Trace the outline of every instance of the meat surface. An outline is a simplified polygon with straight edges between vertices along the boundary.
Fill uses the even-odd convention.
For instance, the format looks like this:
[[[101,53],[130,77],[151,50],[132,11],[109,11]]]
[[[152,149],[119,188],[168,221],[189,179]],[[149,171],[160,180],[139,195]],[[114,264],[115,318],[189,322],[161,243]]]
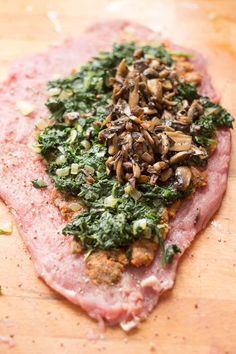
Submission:
[[[153,38],[153,32],[141,26],[125,21],[115,21],[93,26],[77,40],[68,40],[60,47],[51,48],[47,54],[31,56],[16,63],[12,69],[9,79],[0,86],[0,118],[1,122],[0,141],[0,196],[14,214],[22,237],[30,252],[38,274],[51,287],[74,303],[79,305],[92,317],[98,321],[104,321],[111,325],[120,324],[125,331],[137,325],[155,306],[161,293],[173,286],[180,254],[176,256],[173,263],[164,269],[161,264],[159,251],[152,265],[146,268],[129,267],[123,274],[118,284],[111,286],[104,284],[95,285],[87,275],[83,255],[71,253],[71,239],[61,234],[64,221],[58,209],[51,201],[53,186],[45,171],[45,164],[30,147],[35,135],[34,125],[36,120],[47,115],[44,105],[46,98],[46,83],[54,74],[65,75],[74,67],[87,60],[99,50],[109,49],[114,41],[119,41],[125,37],[127,27],[132,27],[135,38],[147,40]],[[184,201],[170,225],[171,230],[165,244],[176,243],[184,253],[197,233],[205,227],[220,205],[226,188],[231,146],[230,131],[222,129],[218,131],[218,145],[208,164],[208,185],[198,189],[192,198]],[[194,54],[193,62],[204,78],[200,90],[213,99],[217,97],[210,83],[202,58]],[[24,116],[17,110],[16,102],[20,100],[29,101],[34,107],[34,112],[28,116]],[[48,185],[46,189],[35,189],[30,182],[42,176]]]

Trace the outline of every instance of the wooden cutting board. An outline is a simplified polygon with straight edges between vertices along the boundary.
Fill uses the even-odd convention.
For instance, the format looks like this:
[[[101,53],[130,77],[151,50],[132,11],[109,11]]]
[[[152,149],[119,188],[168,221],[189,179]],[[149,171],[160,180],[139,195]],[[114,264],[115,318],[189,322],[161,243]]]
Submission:
[[[107,330],[104,334],[100,333],[96,324],[79,309],[48,288],[43,282],[36,277],[29,255],[15,227],[12,236],[0,236],[0,284],[2,288],[2,295],[0,299],[0,353],[24,354],[51,353],[87,354],[98,353],[145,353],[154,352],[162,354],[236,354],[236,219],[235,215],[236,195],[236,155],[233,151],[227,192],[220,210],[206,230],[198,236],[196,240],[182,259],[174,289],[162,297],[158,306],[146,322],[141,325],[139,329],[127,335],[118,328]],[[213,78],[213,82],[222,99],[222,103],[232,114],[236,115],[236,1],[232,0],[197,1],[171,0],[162,1],[122,0],[107,1],[57,0],[46,1],[0,0],[0,79],[6,78],[10,60],[26,53],[45,50],[49,45],[61,42],[66,36],[78,36],[86,26],[98,20],[124,17],[149,26],[175,42],[201,51],[207,59],[210,73]],[[0,220],[11,217],[5,207],[0,205]],[[2,341],[9,339],[11,345],[16,344],[12,347]],[[236,136],[233,131],[233,141]]]

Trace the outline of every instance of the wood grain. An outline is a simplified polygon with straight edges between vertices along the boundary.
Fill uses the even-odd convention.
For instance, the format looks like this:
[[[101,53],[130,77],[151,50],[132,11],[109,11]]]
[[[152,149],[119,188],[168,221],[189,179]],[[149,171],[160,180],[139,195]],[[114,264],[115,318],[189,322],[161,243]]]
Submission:
[[[12,236],[0,236],[0,282],[3,294],[0,299],[0,336],[14,336],[16,345],[12,348],[0,341],[0,353],[24,354],[33,353],[83,353],[125,353],[136,352],[137,354],[153,352],[164,354],[236,354],[236,222],[235,217],[236,191],[236,163],[235,144],[234,144],[227,192],[220,210],[208,227],[196,240],[181,261],[175,286],[171,292],[163,296],[158,306],[148,320],[141,325],[139,329],[128,335],[124,334],[119,328],[108,329],[104,335],[100,333],[96,324],[79,309],[48,288],[41,280],[37,279],[28,253],[25,248],[15,227]],[[159,1],[125,0],[112,1],[52,0],[30,1],[0,0],[0,79],[6,78],[9,66],[11,60],[27,53],[46,50],[49,45],[61,42],[66,37],[79,35],[87,26],[96,21],[109,18],[127,18],[150,26],[175,42],[201,51],[207,59],[210,73],[217,91],[221,95],[223,105],[236,117],[236,4],[234,0],[195,1],[173,0]],[[61,31],[56,32],[55,27],[48,17],[48,11],[54,11],[57,15]],[[5,207],[0,205],[0,220],[11,217]]]

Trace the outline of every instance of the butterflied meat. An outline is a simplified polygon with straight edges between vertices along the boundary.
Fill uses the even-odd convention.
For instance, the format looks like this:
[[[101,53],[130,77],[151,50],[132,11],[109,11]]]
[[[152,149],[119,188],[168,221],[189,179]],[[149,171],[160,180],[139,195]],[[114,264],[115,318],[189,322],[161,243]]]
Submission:
[[[16,63],[7,82],[1,85],[0,90],[1,147],[0,152],[0,196],[14,214],[21,234],[30,252],[37,271],[47,284],[74,303],[80,305],[89,315],[97,320],[104,320],[111,325],[120,324],[126,331],[134,326],[150,312],[156,304],[161,293],[173,286],[179,254],[175,258],[173,263],[163,268],[161,264],[161,257],[158,251],[154,262],[147,268],[127,268],[118,283],[112,286],[94,284],[86,274],[84,255],[72,254],[70,238],[62,235],[62,229],[65,223],[58,209],[51,201],[52,184],[45,172],[45,164],[29,146],[34,139],[35,133],[34,127],[35,121],[49,114],[44,106],[47,97],[46,84],[55,74],[64,75],[69,73],[72,68],[85,61],[100,50],[109,49],[112,43],[124,38],[127,25],[132,26],[135,37],[139,39],[149,39],[154,35],[151,31],[141,26],[121,21],[116,21],[94,26],[77,40],[70,40],[60,47],[53,48],[46,54],[33,56]],[[218,145],[208,164],[208,185],[198,189],[191,199],[185,200],[170,225],[171,229],[165,245],[175,243],[184,252],[199,231],[203,229],[219,207],[226,188],[231,146],[230,131],[221,129],[217,132]],[[194,63],[203,76],[201,92],[215,99],[216,97],[206,73],[202,57],[194,55]],[[45,189],[35,189],[30,181],[37,179],[40,175],[49,187]],[[21,101],[29,102],[33,107],[28,115],[24,116],[18,108]]]

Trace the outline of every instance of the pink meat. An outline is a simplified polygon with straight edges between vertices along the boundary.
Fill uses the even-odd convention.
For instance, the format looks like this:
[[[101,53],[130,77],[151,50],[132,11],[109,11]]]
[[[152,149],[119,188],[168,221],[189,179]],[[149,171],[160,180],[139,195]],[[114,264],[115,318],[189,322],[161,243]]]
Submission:
[[[127,330],[134,326],[150,312],[156,304],[161,293],[173,286],[177,266],[180,255],[174,259],[173,264],[164,269],[161,265],[159,252],[151,266],[145,269],[135,269],[131,267],[124,273],[120,282],[116,285],[111,287],[104,285],[94,285],[86,275],[83,256],[72,254],[68,237],[63,236],[61,232],[64,222],[57,208],[51,203],[50,196],[52,185],[45,172],[45,166],[43,162],[27,145],[33,140],[35,132],[34,128],[35,120],[47,114],[44,105],[46,98],[45,84],[52,77],[52,73],[63,75],[67,74],[71,68],[85,61],[99,50],[110,48],[111,44],[123,36],[124,30],[128,25],[132,27],[137,38],[147,39],[154,34],[144,27],[122,21],[115,21],[94,26],[85,33],[80,39],[67,41],[63,46],[51,49],[48,54],[32,56],[17,63],[12,70],[9,80],[0,87],[1,146],[0,151],[0,196],[13,212],[19,227],[20,232],[30,252],[38,274],[43,278],[48,285],[76,304],[80,305],[92,317],[99,321],[103,320],[111,325],[119,324]],[[218,135],[218,146],[208,165],[209,181],[208,186],[200,189],[194,194],[193,198],[185,201],[171,224],[171,229],[167,243],[175,243],[181,248],[182,254],[189,245],[197,233],[205,227],[220,205],[226,188],[231,146],[231,139],[229,130],[219,130]],[[35,105],[35,111],[31,118],[21,116],[15,107],[16,100],[27,100]],[[202,59],[195,56],[194,60],[197,67],[204,75],[202,92],[207,92],[212,98],[216,97],[205,71]],[[31,181],[41,176],[45,178],[49,187],[43,190],[33,188]],[[197,208],[200,212],[196,223]]]

